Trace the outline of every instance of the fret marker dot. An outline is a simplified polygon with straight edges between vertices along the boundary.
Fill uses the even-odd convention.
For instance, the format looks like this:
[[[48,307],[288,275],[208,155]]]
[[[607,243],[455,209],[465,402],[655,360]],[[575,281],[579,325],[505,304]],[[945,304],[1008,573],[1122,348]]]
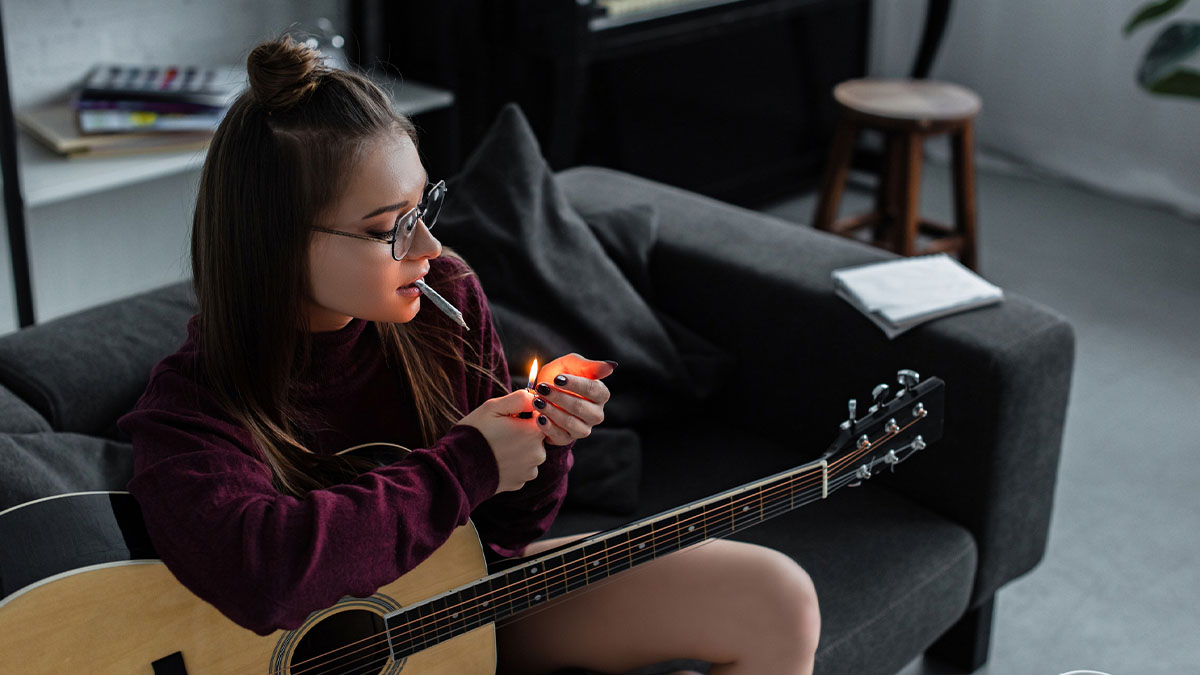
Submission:
[[[594,567],[598,567],[600,563],[599,561],[595,561],[592,563]]]
[[[688,531],[690,532],[695,530],[695,526],[689,526]]]
[[[743,510],[744,512],[749,511],[749,507],[747,506],[748,507],[744,507]]]
[[[456,619],[459,617],[459,613],[455,613],[451,615],[452,617],[452,618]]]
[[[534,596],[534,600],[539,600],[542,598],[541,594],[538,594]]]
[[[531,573],[535,573],[537,572],[537,568],[535,567],[531,567],[530,570]]]
[[[645,548],[645,544],[643,543],[641,545],[640,543],[638,547],[639,549],[643,549]]]
[[[486,607],[489,603],[489,601],[483,601],[481,606],[482,606]]]

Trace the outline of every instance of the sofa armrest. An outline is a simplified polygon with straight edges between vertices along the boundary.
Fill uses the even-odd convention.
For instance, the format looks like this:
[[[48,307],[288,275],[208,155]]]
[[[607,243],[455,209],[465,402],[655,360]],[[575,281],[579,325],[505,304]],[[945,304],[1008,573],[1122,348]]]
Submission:
[[[867,400],[874,384],[893,381],[897,369],[908,368],[946,381],[945,438],[878,481],[971,530],[976,540],[980,559],[971,605],[982,604],[1003,584],[1035,567],[1045,550],[1074,356],[1073,328],[1058,314],[1010,292],[1002,304],[933,321],[889,341],[874,325],[834,294],[829,274],[833,269],[895,257],[878,249],[619,172],[582,166],[559,174],[559,180],[578,209],[594,212],[612,204],[653,204],[659,215],[659,238],[651,257],[651,276],[659,308],[733,354],[737,361],[736,374],[714,403],[726,419],[738,419],[748,432],[798,444],[798,464],[822,452],[845,416],[847,399]]]

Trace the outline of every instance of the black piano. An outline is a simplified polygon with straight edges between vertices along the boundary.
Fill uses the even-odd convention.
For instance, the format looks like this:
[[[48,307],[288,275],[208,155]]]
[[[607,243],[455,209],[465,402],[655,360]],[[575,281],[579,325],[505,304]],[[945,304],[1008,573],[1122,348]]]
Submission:
[[[835,121],[831,90],[838,81],[865,75],[871,0],[447,0],[431,3],[395,3],[382,0],[352,2],[352,29],[360,65],[392,68],[397,74],[451,89],[457,95],[458,146],[469,152],[503,102],[519,101],[539,137],[544,153],[556,169],[578,164],[610,166],[737,203],[752,204],[816,183]]]

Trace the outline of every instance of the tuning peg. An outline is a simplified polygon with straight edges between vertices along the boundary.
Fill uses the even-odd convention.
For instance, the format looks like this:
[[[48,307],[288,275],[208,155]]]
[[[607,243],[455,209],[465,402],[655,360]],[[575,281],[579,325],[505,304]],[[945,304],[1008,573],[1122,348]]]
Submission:
[[[842,423],[841,427],[850,431],[851,434],[855,433],[856,428],[857,399],[850,398],[848,404],[848,417],[846,421]]]
[[[885,404],[890,388],[887,384],[878,384],[872,391],[873,405],[870,410],[873,412],[877,410]]]
[[[909,369],[902,369],[897,372],[897,380],[900,385],[906,389],[913,389],[920,381],[920,377],[917,372]]]

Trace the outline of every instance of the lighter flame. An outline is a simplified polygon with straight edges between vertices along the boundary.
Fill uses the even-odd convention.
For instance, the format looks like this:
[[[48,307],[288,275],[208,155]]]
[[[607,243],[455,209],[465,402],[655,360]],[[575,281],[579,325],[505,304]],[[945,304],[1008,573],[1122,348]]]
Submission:
[[[536,383],[536,379],[538,371],[538,362],[536,358],[532,362],[528,380],[527,389],[532,389]]]

